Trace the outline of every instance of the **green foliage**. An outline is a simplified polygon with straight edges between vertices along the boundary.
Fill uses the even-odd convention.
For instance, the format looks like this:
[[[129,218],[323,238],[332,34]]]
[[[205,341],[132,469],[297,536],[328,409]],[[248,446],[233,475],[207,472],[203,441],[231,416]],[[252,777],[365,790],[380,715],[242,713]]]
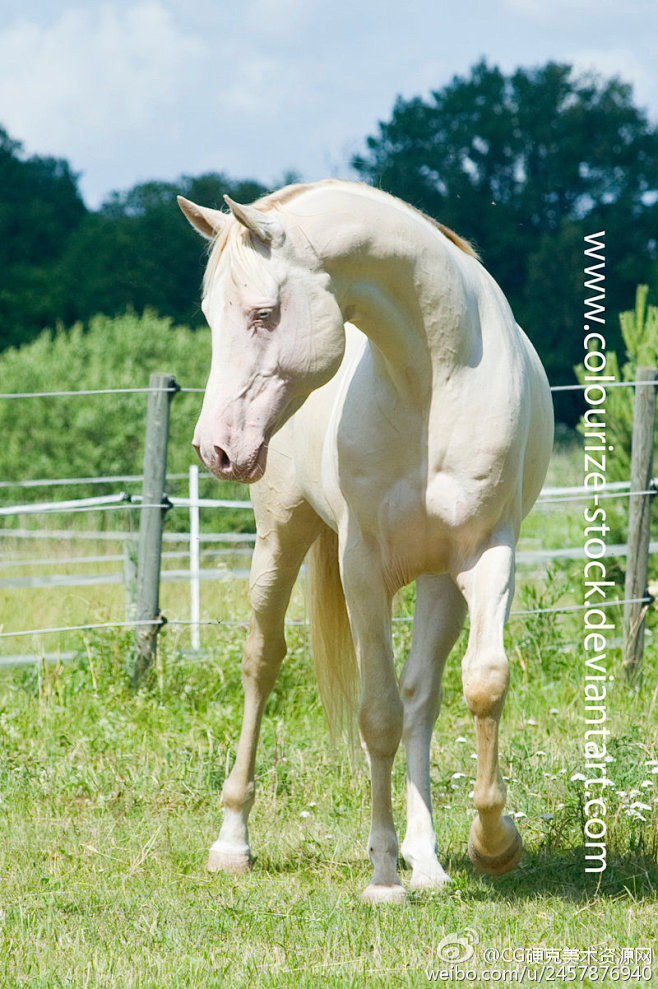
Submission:
[[[62,313],[64,301],[56,268],[69,239],[86,212],[77,187],[77,180],[64,160],[47,157],[25,157],[20,143],[12,140],[0,126],[0,350],[30,336],[48,322],[54,322]]]
[[[605,373],[615,381],[631,382],[636,380],[638,366],[658,367],[658,306],[647,305],[648,285],[639,285],[636,290],[635,309],[620,313],[619,319],[623,341],[626,348],[626,360],[621,368],[615,351],[607,351]],[[606,476],[609,481],[629,480],[635,391],[632,387],[608,388],[606,399],[606,433],[614,449],[606,462]],[[584,365],[580,364],[574,370],[580,383],[584,385],[586,372]],[[584,424],[582,418],[578,430],[584,433]]]
[[[175,183],[149,182],[138,185],[126,193],[112,195],[98,213],[89,213],[71,238],[61,262],[60,276],[66,308],[62,318],[68,322],[88,319],[98,312],[119,316],[129,307],[138,312],[151,308],[177,322],[192,326],[205,325],[200,308],[200,288],[206,257],[205,243],[182,216],[176,201],[178,195],[218,208],[223,205],[222,195],[226,193],[238,201],[250,201],[265,193],[265,188],[254,181],[236,182],[224,175],[212,173],[197,178],[183,177]]]
[[[30,344],[0,353],[0,380],[3,393],[21,393],[148,387],[150,374],[159,370],[171,373],[181,387],[204,388],[210,362],[210,332],[189,330],[147,310],[142,316],[131,313],[115,318],[100,315],[93,317],[87,330],[80,323],[70,328],[44,332]],[[0,400],[0,477],[5,481],[142,474],[148,394],[140,393]],[[185,473],[197,459],[190,442],[203,397],[197,393],[177,393],[171,403],[168,460],[168,474]],[[252,531],[254,521],[250,510],[223,510],[221,525],[225,531]],[[201,493],[208,497],[247,500],[243,486],[229,483],[220,486],[212,479]],[[57,486],[49,488],[45,500],[59,500],[89,495]],[[184,512],[171,512],[167,520],[169,528],[182,529],[188,524]],[[22,489],[20,500],[44,501],[43,488]],[[185,480],[168,484],[168,495],[186,494]],[[209,511],[203,513],[204,524],[211,529],[219,525],[215,513]],[[5,504],[16,504],[16,488],[1,492]],[[117,493],[117,486],[96,486],[92,494]],[[67,516],[66,525],[75,525],[77,516]],[[109,512],[102,518],[113,528]]]
[[[576,76],[569,66],[552,62],[535,69],[520,68],[508,75],[483,61],[427,98],[398,99],[390,116],[351,163],[362,178],[405,199],[473,241],[536,346],[553,384],[565,383],[579,358],[583,235],[605,228],[614,256],[606,280],[608,308],[618,312],[638,282],[658,291],[658,248],[655,235],[658,218],[658,130],[634,103],[630,85],[592,75]],[[86,211],[67,163],[53,159],[24,158],[19,144],[0,129],[0,349],[33,338],[46,326],[90,320],[99,311],[113,316],[149,308],[187,326],[202,326],[198,292],[204,263],[203,244],[178,212],[176,194],[220,208],[224,192],[239,201],[251,201],[268,190],[255,180],[235,181],[221,172],[167,182],[149,181],[110,196],[99,211]],[[575,397],[567,393],[559,397],[558,418],[573,425],[581,412]]]
[[[224,192],[239,201],[252,201],[267,190],[254,180],[234,181],[221,172],[194,177],[184,176],[172,183],[152,181],[139,184],[125,193],[113,193],[99,211],[86,210],[77,186],[77,178],[64,160],[24,155],[20,143],[12,140],[0,126],[0,350],[34,339],[44,327],[90,320],[98,312],[112,316],[149,309],[190,326],[204,325],[199,303],[199,291],[205,259],[204,243],[180,214],[176,201],[178,193],[214,207],[222,207]]]
[[[180,385],[203,387],[209,363],[209,335],[174,326],[170,321],[146,312],[142,317],[131,313],[116,319],[94,316],[87,331],[80,325],[43,334],[27,346],[0,354],[0,376],[3,391],[14,393],[68,390],[147,387],[150,373],[163,370],[172,372]],[[143,393],[62,398],[37,398],[0,401],[0,475],[4,480],[139,474],[142,468],[147,396]],[[175,414],[171,418],[171,472],[185,470],[194,457],[189,441],[200,402],[200,395],[175,395]]]
[[[640,366],[658,367],[658,307],[654,306],[647,307],[648,286],[642,285],[637,287],[635,310],[621,313],[619,318],[623,337],[629,358],[635,367]]]

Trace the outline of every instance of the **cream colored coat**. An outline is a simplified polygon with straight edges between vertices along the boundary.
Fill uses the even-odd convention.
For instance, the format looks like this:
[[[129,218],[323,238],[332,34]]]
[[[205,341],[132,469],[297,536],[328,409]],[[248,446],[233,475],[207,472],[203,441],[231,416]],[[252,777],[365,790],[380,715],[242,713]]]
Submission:
[[[469,853],[477,869],[494,874],[513,868],[521,853],[520,838],[511,819],[502,815],[506,792],[498,767],[498,726],[509,678],[502,634],[514,587],[514,548],[522,521],[541,489],[552,445],[553,421],[549,387],[535,351],[517,324],[501,291],[465,243],[397,199],[359,184],[332,182],[287,188],[247,208],[230,202],[231,216],[180,200],[188,219],[215,242],[206,274],[203,306],[213,333],[213,362],[194,441],[203,462],[219,477],[252,482],[258,533],[251,578],[252,622],[244,656],[245,716],[235,766],[223,789],[224,821],[208,866],[240,871],[252,861],[246,822],[254,797],[255,753],[263,708],[285,653],[283,621],[291,589],[306,552],[314,544],[314,570],[318,578],[315,647],[320,688],[330,715],[357,696],[359,726],[372,777],[372,824],[368,848],[375,874],[363,897],[371,902],[402,900],[404,893],[397,872],[397,842],[391,813],[390,770],[401,737],[408,760],[408,820],[402,854],[413,870],[412,886],[437,885],[448,879],[439,863],[431,811],[429,744],[439,707],[443,666],[469,608],[471,633],[462,665],[464,696],[474,716],[478,759]],[[395,678],[391,639],[392,594],[414,579],[418,588],[412,648],[399,684]],[[349,648],[350,636],[355,648],[360,689],[354,690]]]

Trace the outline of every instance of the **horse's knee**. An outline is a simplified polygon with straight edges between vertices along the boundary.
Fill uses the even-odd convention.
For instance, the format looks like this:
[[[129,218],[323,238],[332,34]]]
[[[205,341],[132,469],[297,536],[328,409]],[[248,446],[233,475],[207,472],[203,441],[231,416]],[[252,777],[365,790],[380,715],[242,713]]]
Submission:
[[[403,708],[399,694],[396,689],[376,698],[365,695],[359,714],[359,726],[362,737],[370,757],[381,758],[393,758],[398,748],[402,734],[403,720]]]
[[[476,653],[466,654],[462,668],[462,680],[464,696],[472,714],[478,717],[484,717],[498,714],[503,705],[509,681],[509,664],[504,651],[487,650]]]
[[[404,715],[405,733],[420,721],[424,722],[429,718],[433,724],[437,717],[441,702],[442,694],[441,686],[432,682],[426,671],[425,676],[420,676],[419,671],[409,672],[405,669],[400,680],[400,693],[404,708]]]

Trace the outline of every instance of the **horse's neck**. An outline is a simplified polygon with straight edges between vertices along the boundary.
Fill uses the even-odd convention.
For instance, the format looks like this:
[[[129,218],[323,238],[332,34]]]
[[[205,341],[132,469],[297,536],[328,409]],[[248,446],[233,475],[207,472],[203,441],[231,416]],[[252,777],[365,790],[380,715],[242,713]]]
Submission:
[[[432,224],[402,204],[370,193],[336,188],[316,192],[314,204],[309,194],[299,203],[301,225],[332,280],[333,289],[345,318],[357,325],[373,342],[399,388],[424,391],[450,375],[455,367],[470,363],[480,330],[473,293],[464,272],[474,261],[447,240]]]

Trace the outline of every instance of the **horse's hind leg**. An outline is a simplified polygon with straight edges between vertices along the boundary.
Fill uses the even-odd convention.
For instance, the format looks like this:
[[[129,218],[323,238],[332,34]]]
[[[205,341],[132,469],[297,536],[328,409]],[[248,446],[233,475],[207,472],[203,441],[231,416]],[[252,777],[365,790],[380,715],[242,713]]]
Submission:
[[[437,845],[432,816],[430,784],[430,746],[432,733],[441,703],[441,680],[446,659],[461,630],[466,607],[464,599],[450,577],[420,577],[416,584],[416,602],[411,650],[401,676],[400,688],[404,709],[403,738],[407,756],[407,831],[401,850],[403,858],[412,868],[411,888],[440,886],[450,880],[437,859]]]
[[[470,617],[470,630],[467,650],[462,663],[462,677],[464,696],[474,717],[476,735],[477,771],[474,793],[474,802],[478,812],[472,824],[469,839],[469,856],[477,870],[493,875],[502,874],[512,869],[519,861],[522,849],[521,838],[512,819],[502,815],[506,797],[506,789],[500,773],[498,761],[498,730],[509,680],[509,669],[503,641],[503,630],[514,589],[514,556],[513,541],[504,537],[496,544],[490,544],[471,567],[456,576],[456,580],[468,604]]]
[[[208,862],[209,871],[246,872],[252,863],[248,835],[248,816],[256,796],[254,780],[256,752],[264,706],[275,682],[286,652],[284,619],[293,586],[302,562],[319,529],[319,519],[305,502],[291,510],[284,525],[271,518],[259,518],[259,530],[252,563],[250,582],[251,620],[242,663],[242,678],[244,693],[244,715],[234,766],[224,785],[222,793],[223,821],[218,839],[211,847]]]

